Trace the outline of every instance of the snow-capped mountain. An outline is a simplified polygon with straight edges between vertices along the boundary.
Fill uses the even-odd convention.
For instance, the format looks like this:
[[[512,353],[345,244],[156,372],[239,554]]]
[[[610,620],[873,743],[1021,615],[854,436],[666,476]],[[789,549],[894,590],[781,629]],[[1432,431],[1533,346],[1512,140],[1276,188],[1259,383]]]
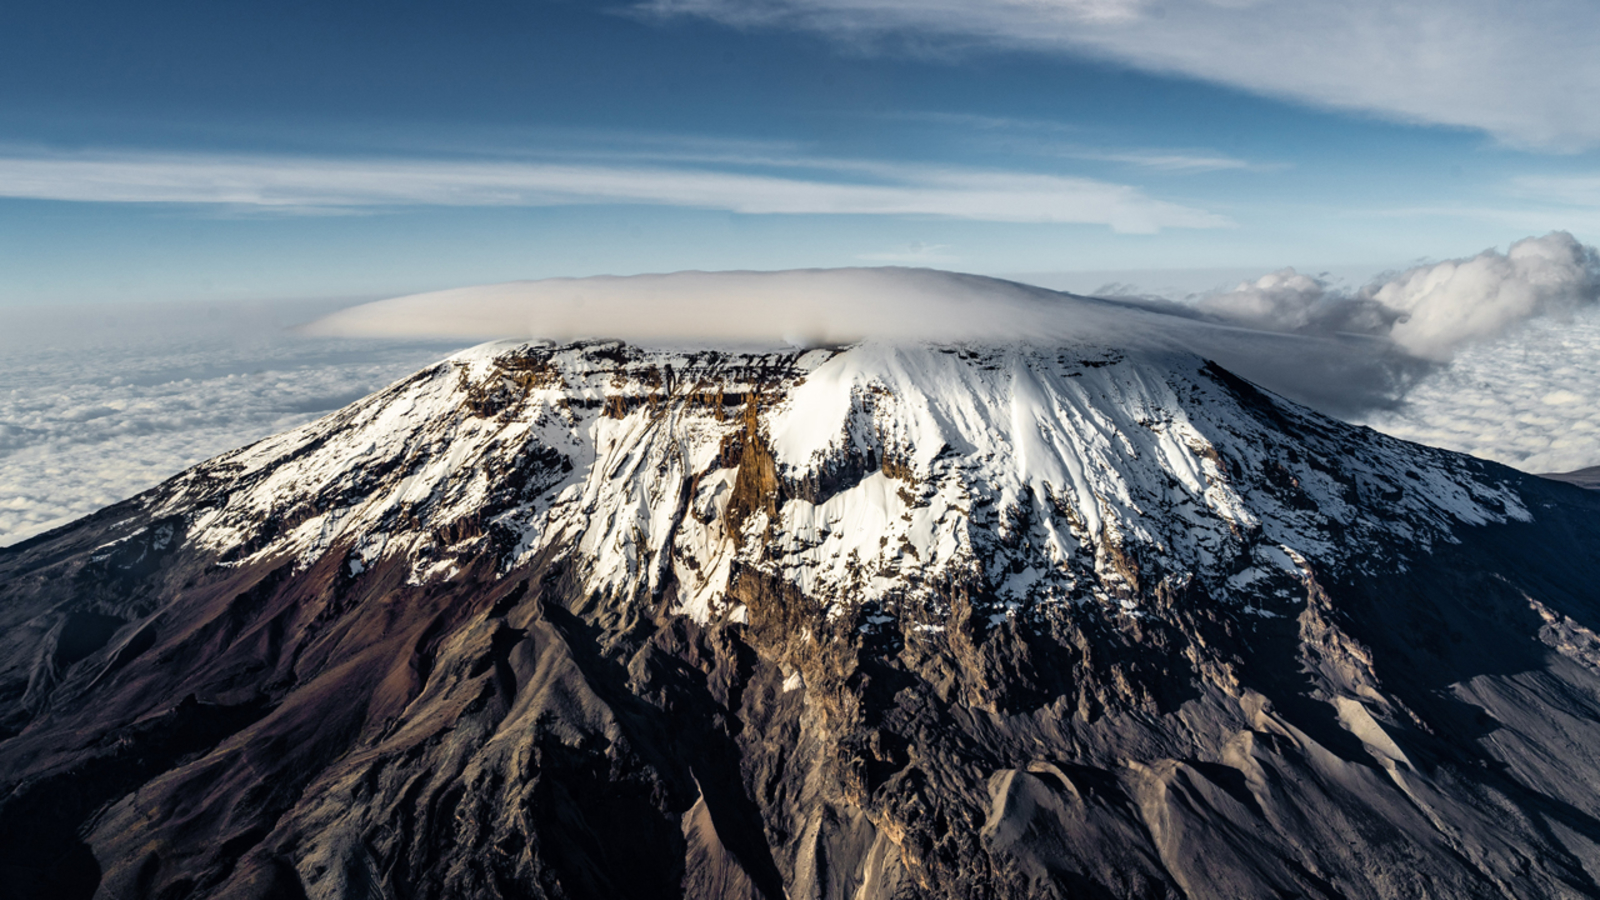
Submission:
[[[700,622],[745,612],[731,605],[728,580],[735,564],[778,578],[840,615],[867,603],[935,628],[950,595],[983,596],[1001,617],[1090,604],[1137,609],[1141,585],[1197,583],[1224,604],[1261,614],[1304,593],[1298,584],[1313,571],[1399,570],[1406,551],[1424,554],[1459,527],[1531,518],[1505,477],[1467,459],[1345,428],[1267,398],[1213,366],[1183,354],[1133,356],[1097,347],[1011,348],[870,344],[841,349],[756,354],[651,352],[607,341],[571,346],[493,344],[460,354],[335,416],[203,465],[162,488],[151,514],[183,517],[188,538],[231,566],[292,554],[304,568],[337,548],[354,574],[386,556],[406,560],[413,584],[440,581],[488,552],[505,571],[554,549],[583,571],[585,591],[631,598],[675,586],[677,610]]]
[[[871,342],[803,350],[649,349],[616,342],[489,344],[457,355],[324,419],[207,462],[139,497],[0,554],[0,842],[13,896],[854,896],[1596,896],[1600,887],[1600,699],[1600,501],[1580,490],[1346,425],[1272,396],[1194,354],[1055,340],[1028,343]]]

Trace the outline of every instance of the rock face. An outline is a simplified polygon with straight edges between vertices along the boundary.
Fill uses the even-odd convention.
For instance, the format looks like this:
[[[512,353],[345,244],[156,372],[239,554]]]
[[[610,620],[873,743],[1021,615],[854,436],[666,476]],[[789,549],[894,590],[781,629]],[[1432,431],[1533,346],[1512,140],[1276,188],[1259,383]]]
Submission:
[[[696,898],[1087,897],[1600,897],[1600,495],[1341,424],[1271,396],[1200,358],[1095,347],[862,346],[776,353],[672,352],[590,343],[486,346],[450,359],[321,421],[219,458],[76,524],[0,552],[0,897],[692,897]]]

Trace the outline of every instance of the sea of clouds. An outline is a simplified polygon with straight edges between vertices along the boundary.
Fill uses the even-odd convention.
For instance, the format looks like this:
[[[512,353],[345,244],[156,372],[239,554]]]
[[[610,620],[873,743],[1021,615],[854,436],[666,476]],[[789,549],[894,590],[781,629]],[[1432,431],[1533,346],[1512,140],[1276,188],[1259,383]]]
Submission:
[[[10,544],[137,493],[200,461],[316,418],[380,388],[459,347],[457,342],[312,338],[292,333],[287,327],[328,310],[328,304],[271,304],[258,306],[220,305],[102,306],[0,310],[0,545]]]
[[[1437,368],[1410,389],[1399,406],[1355,418],[1363,424],[1404,439],[1465,452],[1536,473],[1567,472],[1600,464],[1600,307],[1588,307],[1568,317],[1536,319],[1501,340],[1480,343],[1459,351],[1449,365]]]
[[[1344,411],[1347,418],[1406,439],[1469,453],[1533,472],[1566,472],[1600,463],[1600,255],[1564,232],[1517,241],[1505,254],[1489,249],[1475,256],[1426,265],[1382,277],[1358,290],[1335,290],[1320,280],[1287,269],[1194,300],[1193,308],[1256,328],[1307,334],[1361,334],[1401,351],[1414,363],[1393,386],[1393,402]]]
[[[333,303],[0,310],[0,545],[16,542],[148,488],[194,463],[328,413],[480,338],[609,336],[654,344],[803,345],[873,339],[1084,341],[1191,349],[1287,396],[1399,437],[1470,453],[1534,472],[1570,471],[1600,462],[1600,255],[1560,231],[1468,257],[1393,272],[1357,289],[1343,289],[1288,269],[1199,296],[1084,298],[1001,280],[922,269],[865,269],[716,273],[553,280],[459,289],[337,309]]]

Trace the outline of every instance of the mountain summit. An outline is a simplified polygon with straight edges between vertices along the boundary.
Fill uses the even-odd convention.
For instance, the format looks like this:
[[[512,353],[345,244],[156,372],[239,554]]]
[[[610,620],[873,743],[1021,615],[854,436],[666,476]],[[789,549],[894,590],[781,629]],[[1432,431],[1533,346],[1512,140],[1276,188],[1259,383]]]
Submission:
[[[1600,495],[1346,425],[1279,398],[1192,353],[1054,340],[1001,344],[885,342],[761,351],[649,349],[613,341],[485,345],[449,359],[322,420],[205,463],[134,499],[0,553],[0,897],[852,897],[1555,897],[1600,895],[1600,889]]]

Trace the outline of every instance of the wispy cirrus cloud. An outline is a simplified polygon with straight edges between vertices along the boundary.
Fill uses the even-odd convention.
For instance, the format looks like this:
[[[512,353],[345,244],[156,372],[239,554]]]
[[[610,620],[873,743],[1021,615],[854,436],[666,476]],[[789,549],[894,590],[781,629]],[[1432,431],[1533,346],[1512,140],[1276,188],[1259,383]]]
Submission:
[[[1330,3],[1317,0],[1077,0],[647,0],[634,8],[648,15],[705,17],[738,27],[791,28],[823,33],[859,46],[890,41],[923,45],[999,47],[1071,54],[1110,60],[1143,70],[1189,77],[1315,105],[1377,114],[1404,121],[1478,129],[1510,144],[1560,149],[1600,145],[1600,108],[1590,100],[1600,88],[1600,58],[1592,50],[1600,29],[1600,6],[1588,0],[1530,0],[1514,4],[1496,0],[1344,0]]]
[[[1227,218],[1198,208],[1154,198],[1135,186],[1050,174],[823,159],[743,159],[720,168],[638,163],[585,164],[567,161],[363,159],[232,155],[140,154],[0,155],[0,197],[93,202],[212,204],[286,211],[325,211],[410,206],[542,206],[584,204],[650,204],[757,214],[917,216],[1001,222],[1099,224],[1120,232],[1148,233],[1167,228],[1213,228],[1231,225]]]
[[[945,265],[958,261],[959,257],[949,252],[951,248],[945,244],[931,244],[915,241],[896,249],[860,253],[855,256],[859,260],[881,264],[927,266]]]
[[[1529,175],[1516,177],[1511,181],[1509,192],[1518,197],[1558,205],[1600,210],[1600,173]]]
[[[1219,155],[1168,153],[1153,151],[1069,151],[1063,153],[1077,158],[1105,161],[1161,171],[1179,173],[1199,173],[1206,172],[1263,170],[1283,167],[1259,164],[1236,158]]]
[[[1146,169],[1180,174],[1225,171],[1278,171],[1289,167],[1285,163],[1252,161],[1209,150],[1190,148],[1137,148],[1096,146],[1085,142],[1081,128],[1059,121],[946,112],[915,111],[890,114],[894,118],[942,126],[967,144],[1005,152],[1052,159],[1074,159],[1116,163]]]

